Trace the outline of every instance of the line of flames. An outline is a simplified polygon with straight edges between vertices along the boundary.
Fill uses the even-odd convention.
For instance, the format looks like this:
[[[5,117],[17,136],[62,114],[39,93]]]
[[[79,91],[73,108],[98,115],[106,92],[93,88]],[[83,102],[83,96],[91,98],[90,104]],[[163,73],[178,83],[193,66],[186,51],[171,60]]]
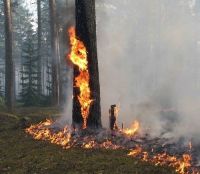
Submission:
[[[59,145],[63,147],[63,149],[67,149],[78,146],[87,149],[101,148],[110,149],[126,149],[126,147],[114,144],[111,140],[106,140],[103,142],[97,142],[95,139],[88,136],[83,139],[79,142],[77,138],[73,138],[72,133],[71,127],[69,126],[64,127],[62,130],[56,132],[51,129],[51,128],[54,123],[52,120],[47,120],[34,125],[32,125],[26,129],[26,132],[31,135],[34,139],[39,140],[43,140],[51,142],[51,143]],[[148,152],[143,150],[141,146],[135,146],[137,147],[133,149],[128,153],[128,157],[129,156],[142,159],[144,161],[149,162],[155,165],[156,166],[168,166],[173,167],[176,171],[177,173],[182,174],[198,174],[200,173],[192,170],[191,172],[191,163],[192,159],[190,154],[183,154],[181,158],[177,158],[176,156],[172,156],[165,153],[151,155],[150,156]],[[125,132],[123,132],[125,136],[134,136],[139,130],[139,126],[137,130],[136,131],[136,127],[132,127],[128,132],[128,134],[126,134],[126,133],[128,129],[127,128]],[[133,125],[137,126],[136,121]],[[131,131],[134,134],[130,134]],[[190,149],[192,145],[190,144]]]
[[[152,163],[156,166],[165,166],[167,165],[171,167],[175,168],[176,172],[180,174],[188,174],[190,173],[195,174],[199,174],[199,172],[195,172],[195,171],[190,172],[192,158],[190,154],[183,154],[181,158],[178,158],[175,156],[170,155],[166,153],[161,153],[157,154],[152,157],[149,156],[148,152],[144,151],[141,146],[137,146],[136,148],[131,150],[128,154],[128,156],[136,157],[141,159],[144,161]]]
[[[75,87],[79,88],[80,92],[78,98],[81,108],[81,113],[83,120],[83,128],[84,130],[87,126],[87,121],[90,109],[91,103],[92,103],[91,94],[89,83],[89,79],[90,79],[88,68],[87,51],[85,46],[83,42],[77,39],[75,29],[76,28],[73,27],[69,28],[68,32],[70,40],[70,45],[71,47],[70,52],[68,56],[71,61],[74,65],[78,67],[79,71],[79,75],[76,77],[75,78]]]

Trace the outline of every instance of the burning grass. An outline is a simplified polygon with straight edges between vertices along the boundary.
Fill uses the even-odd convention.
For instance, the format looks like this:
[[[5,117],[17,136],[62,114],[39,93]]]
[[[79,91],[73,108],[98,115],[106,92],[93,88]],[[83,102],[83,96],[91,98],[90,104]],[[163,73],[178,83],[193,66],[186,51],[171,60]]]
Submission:
[[[43,140],[51,142],[53,144],[61,145],[63,149],[68,149],[73,147],[77,148],[77,147],[85,149],[109,149],[113,150],[120,149],[130,150],[128,156],[140,159],[143,161],[152,163],[156,166],[165,166],[167,165],[174,168],[175,171],[180,174],[199,174],[196,169],[192,166],[193,160],[192,162],[191,148],[191,144],[187,147],[182,148],[177,144],[175,144],[169,148],[165,152],[165,148],[162,143],[157,143],[157,139],[147,139],[150,137],[146,137],[138,134],[139,126],[140,125],[136,120],[130,129],[112,131],[106,130],[96,130],[84,129],[80,130],[74,129],[69,126],[65,126],[64,128],[59,130],[55,130],[54,127],[55,123],[51,120],[47,120],[34,125],[33,125],[26,129],[27,133],[33,136],[34,139],[39,140]],[[169,151],[174,148],[177,148],[173,152],[173,154],[168,154],[168,150]],[[160,148],[159,152],[154,152],[154,150],[158,151]],[[161,137],[159,140],[163,140]],[[148,147],[145,147],[147,143]]]
[[[128,151],[121,149],[117,150],[103,149],[93,149],[73,148],[65,150],[56,145],[51,144],[45,141],[36,141],[26,134],[23,129],[19,127],[21,119],[25,116],[29,122],[39,122],[45,118],[58,113],[55,109],[48,108],[42,109],[35,108],[31,109],[21,109],[17,112],[17,116],[14,114],[0,113],[0,120],[1,124],[0,129],[0,174],[6,174],[10,173],[17,174],[27,173],[31,174],[35,173],[40,174],[48,173],[49,174],[56,174],[54,173],[65,174],[67,173],[72,174],[111,174],[109,173],[118,174],[126,173],[149,174],[175,174],[175,172],[169,168],[164,166],[165,167],[154,166],[146,162],[141,161],[133,158],[127,157]]]

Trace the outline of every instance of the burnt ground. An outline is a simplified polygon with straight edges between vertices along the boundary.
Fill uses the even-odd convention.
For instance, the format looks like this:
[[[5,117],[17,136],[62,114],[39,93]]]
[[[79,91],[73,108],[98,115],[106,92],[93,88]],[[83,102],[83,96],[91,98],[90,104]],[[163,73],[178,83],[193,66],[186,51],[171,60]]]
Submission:
[[[127,156],[127,150],[118,150],[92,149],[88,150],[79,148],[75,148],[64,150],[60,147],[47,142],[34,140],[24,132],[24,127],[26,124],[35,123],[43,120],[52,116],[56,117],[59,115],[56,109],[48,108],[23,108],[17,110],[15,114],[11,114],[1,111],[0,114],[0,173],[3,174],[174,174],[174,171],[167,167],[156,167],[148,163],[137,160]]]

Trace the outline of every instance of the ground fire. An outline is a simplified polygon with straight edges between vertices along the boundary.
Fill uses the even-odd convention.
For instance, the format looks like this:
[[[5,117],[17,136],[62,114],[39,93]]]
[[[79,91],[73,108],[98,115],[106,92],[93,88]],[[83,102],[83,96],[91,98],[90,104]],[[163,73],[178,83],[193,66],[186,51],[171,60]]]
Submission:
[[[62,129],[55,129],[53,120],[47,120],[35,125],[33,125],[26,129],[27,133],[33,136],[34,139],[39,140],[49,141],[51,143],[56,144],[60,146],[64,149],[70,149],[68,148],[78,147],[86,149],[96,149],[100,148],[117,150],[118,149],[124,149],[129,151],[128,156],[140,159],[146,162],[150,162],[156,166],[169,166],[175,169],[177,173],[182,174],[199,174],[198,170],[193,166],[192,156],[190,152],[190,147],[188,147],[188,151],[184,154],[180,155],[178,151],[173,154],[175,155],[171,155],[166,152],[162,152],[160,149],[160,153],[156,152],[162,147],[162,145],[155,147],[156,141],[152,139],[151,141],[155,141],[153,145],[148,142],[151,140],[147,140],[143,135],[137,135],[137,130],[135,133],[135,128],[132,130],[135,134],[127,134],[121,130],[114,130],[115,134],[113,136],[113,130],[102,130],[93,132],[89,132],[88,135],[82,134],[82,130],[74,130],[71,126],[66,126]],[[148,144],[149,148],[145,146]],[[154,146],[155,149],[151,148]],[[130,130],[131,133],[131,127]]]
[[[140,124],[137,120],[133,122],[130,129],[124,129],[123,132],[128,135],[135,135],[139,129],[140,125]]]
[[[192,142],[189,142],[189,147],[180,148],[179,145],[174,144],[166,148],[165,139],[161,138],[156,138],[154,139],[149,137],[148,134],[140,134],[141,125],[139,121],[135,120],[130,128],[119,128],[117,124],[117,118],[119,111],[119,107],[116,105],[112,105],[109,111],[110,130],[106,129],[86,130],[87,126],[87,121],[92,100],[90,95],[89,78],[88,68],[87,55],[86,49],[83,42],[82,42],[76,38],[75,30],[74,26],[69,29],[69,33],[71,49],[69,57],[73,64],[79,68],[80,73],[75,79],[76,87],[80,89],[80,94],[78,98],[81,106],[81,110],[83,121],[82,129],[78,129],[73,127],[74,126],[67,125],[63,128],[56,126],[56,122],[52,120],[47,120],[38,124],[32,125],[24,131],[33,136],[34,139],[39,140],[49,141],[51,143],[56,144],[60,146],[64,149],[68,149],[74,147],[78,147],[86,149],[96,149],[100,148],[117,150],[118,149],[123,149],[129,151],[128,156],[141,159],[142,161],[149,162],[155,165],[165,166],[169,166],[175,169],[177,173],[182,174],[200,174],[195,166],[195,162],[192,158]],[[173,149],[178,149],[173,151],[173,155],[171,151]],[[180,149],[182,150],[180,153]]]

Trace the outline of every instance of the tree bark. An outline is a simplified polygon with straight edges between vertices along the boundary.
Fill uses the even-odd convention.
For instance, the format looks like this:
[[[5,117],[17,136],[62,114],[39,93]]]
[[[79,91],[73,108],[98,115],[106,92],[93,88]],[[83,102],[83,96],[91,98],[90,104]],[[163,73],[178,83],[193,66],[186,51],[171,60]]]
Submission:
[[[4,0],[5,21],[5,73],[6,71],[5,78],[5,97],[6,105],[9,111],[13,111],[15,96],[14,97],[15,91],[15,81],[14,70],[14,66],[12,54],[12,28],[11,9],[11,4],[10,0]]]
[[[85,45],[87,50],[88,62],[88,69],[90,77],[90,81],[89,82],[91,93],[91,97],[93,101],[90,108],[90,112],[88,117],[87,126],[91,128],[99,128],[102,126],[101,121],[100,95],[99,71],[98,68],[97,50],[96,35],[96,26],[95,5],[95,0],[76,0],[76,32],[78,39],[82,41]],[[78,100],[79,90],[75,87],[73,91],[74,96],[73,101],[73,122],[75,123],[82,124],[83,120],[81,114],[80,105]],[[79,73],[78,68],[74,67],[74,79]]]
[[[57,33],[56,16],[56,5],[55,0],[49,0],[50,19],[51,35],[51,46],[52,64],[52,103],[54,106],[58,106],[59,104],[59,81],[58,68],[58,64],[57,41]]]
[[[38,39],[38,94],[41,95],[42,93],[42,77],[41,79],[42,75],[42,63],[41,48],[41,41],[42,35],[41,20],[41,0],[37,0],[37,8],[38,24],[38,29],[37,33],[38,37],[37,35]]]

